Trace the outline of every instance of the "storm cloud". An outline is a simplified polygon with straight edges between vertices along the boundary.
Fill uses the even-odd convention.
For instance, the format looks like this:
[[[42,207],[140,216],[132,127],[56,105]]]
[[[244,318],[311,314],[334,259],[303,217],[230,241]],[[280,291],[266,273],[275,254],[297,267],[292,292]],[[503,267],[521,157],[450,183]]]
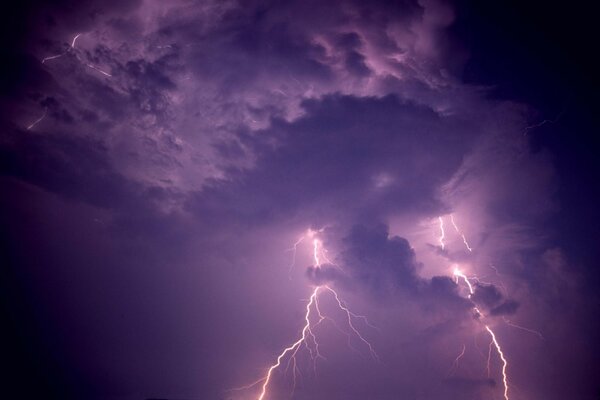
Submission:
[[[442,1],[157,1],[89,2],[24,3],[2,30],[5,53],[0,84],[0,254],[7,271],[2,284],[3,316],[10,324],[4,343],[13,346],[5,361],[11,369],[10,397],[101,399],[173,398],[257,399],[260,385],[236,390],[258,380],[303,330],[307,302],[316,287],[332,288],[318,299],[322,319],[312,321],[323,357],[312,365],[306,344],[295,364],[286,359],[269,385],[266,399],[288,396],[297,399],[488,399],[502,396],[501,358],[487,358],[493,328],[507,358],[511,399],[592,399],[598,388],[593,379],[597,350],[590,317],[599,305],[587,253],[592,234],[567,231],[571,213],[587,213],[591,227],[594,208],[572,209],[569,182],[591,173],[573,167],[550,139],[572,135],[570,108],[544,124],[536,105],[476,78],[482,51],[470,33],[480,21],[466,12],[476,6]],[[364,338],[354,335],[341,306],[353,310],[347,317]],[[302,373],[292,390],[295,368]],[[317,251],[327,257],[315,264]],[[373,358],[365,341],[379,354]]]

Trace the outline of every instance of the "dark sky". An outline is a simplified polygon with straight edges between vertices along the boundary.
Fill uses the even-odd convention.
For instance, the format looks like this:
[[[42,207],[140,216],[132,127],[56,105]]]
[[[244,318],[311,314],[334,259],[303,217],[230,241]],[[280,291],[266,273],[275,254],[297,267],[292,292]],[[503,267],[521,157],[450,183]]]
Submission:
[[[597,147],[598,69],[595,12],[583,4],[506,1],[142,1],[59,0],[2,5],[0,84],[0,295],[2,383],[0,397],[19,399],[259,399],[264,384],[264,399],[593,400],[600,399],[598,325],[600,274]]]

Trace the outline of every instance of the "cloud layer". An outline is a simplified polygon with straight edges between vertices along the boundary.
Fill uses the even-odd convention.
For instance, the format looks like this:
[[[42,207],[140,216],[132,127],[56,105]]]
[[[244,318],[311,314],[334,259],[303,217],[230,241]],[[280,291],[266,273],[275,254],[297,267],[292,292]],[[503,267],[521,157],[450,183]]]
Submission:
[[[585,324],[581,279],[552,239],[551,219],[558,208],[556,171],[550,153],[532,151],[524,131],[530,110],[523,104],[492,99],[487,89],[463,83],[459,77],[469,53],[450,33],[456,11],[444,1],[391,2],[201,1],[61,2],[32,8],[26,21],[32,32],[9,50],[23,76],[1,86],[0,182],[7,257],[16,277],[32,300],[44,340],[53,343],[47,365],[59,366],[53,394],[76,398],[256,398],[251,391],[227,391],[257,379],[301,329],[304,307],[312,285],[331,284],[354,309],[368,316],[379,329],[360,326],[383,358],[379,364],[346,347],[343,334],[331,327],[319,331],[328,360],[319,363],[317,376],[306,375],[294,391],[296,399],[500,399],[500,359],[492,359],[490,375],[485,369],[489,340],[481,321],[493,325],[510,359],[511,399],[565,399],[584,378],[555,365],[586,362],[587,336],[579,333]],[[332,258],[317,269],[307,240],[287,251],[309,228],[315,231]],[[270,390],[274,397],[290,393],[286,377],[280,373]],[[473,277],[474,294],[452,274],[455,267]],[[333,298],[324,298],[323,308],[334,315]],[[567,341],[575,343],[569,351],[558,345]],[[438,216],[445,226],[442,240]]]

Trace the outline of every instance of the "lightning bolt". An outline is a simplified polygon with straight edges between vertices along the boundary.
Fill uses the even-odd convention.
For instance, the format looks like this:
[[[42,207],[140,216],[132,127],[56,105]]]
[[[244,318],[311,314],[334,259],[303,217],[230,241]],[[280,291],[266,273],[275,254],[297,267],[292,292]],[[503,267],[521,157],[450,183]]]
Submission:
[[[487,370],[489,376],[490,370],[491,346],[493,345],[499,355],[502,362],[502,377],[504,388],[504,396],[505,400],[509,400],[508,393],[508,379],[507,372],[508,362],[504,354],[493,330],[486,324],[483,326],[490,335],[492,341],[490,344],[490,350],[488,354]],[[453,273],[457,281],[460,278],[465,282],[469,290],[468,298],[470,299],[474,293],[473,285],[471,283],[468,277],[455,266]],[[477,306],[472,307],[480,316],[484,317],[484,315]]]
[[[491,340],[488,346],[488,353],[486,366],[487,376],[489,378],[491,374],[491,360],[493,343]]]
[[[537,336],[541,339],[543,340],[545,339],[541,332],[525,327],[518,325],[514,323],[510,320],[506,318],[502,318],[507,325],[512,327],[523,331],[528,332]]]
[[[460,277],[465,283],[466,283],[469,290],[469,293],[468,298],[470,299],[474,292],[473,286],[468,278],[465,274],[461,272],[457,265],[454,269],[453,274],[455,277],[457,284]]]
[[[545,119],[538,123],[531,125],[525,127],[524,131],[524,135],[528,135],[529,131],[543,126],[547,124],[554,124],[558,122],[566,111],[567,109],[567,105],[569,104],[565,104],[563,108],[559,113],[554,119]]]
[[[77,39],[83,34],[78,32],[73,38],[71,42],[70,46],[67,50],[62,53],[55,55],[46,57],[42,59],[41,63],[44,64],[48,61],[59,58],[65,55],[70,51],[75,50],[75,46]],[[77,60],[86,66],[108,77],[112,77],[113,76],[109,73],[92,64],[82,60],[78,54],[75,54]]]
[[[47,112],[47,108],[44,108],[44,111],[41,117],[40,117],[28,126],[26,127],[28,128],[25,129],[30,130],[34,127],[46,117]]]
[[[323,286],[333,294],[338,304],[339,308],[343,310],[346,314],[347,320],[348,325],[352,331],[368,348],[371,355],[378,362],[379,358],[373,347],[360,333],[355,327],[352,322],[352,317],[359,317],[352,312],[345,306],[343,301],[341,300],[336,292],[328,286]]]
[[[496,338],[496,336],[492,329],[487,325],[485,325],[485,329],[487,330],[491,337],[494,345],[501,359],[503,364],[502,368],[502,372],[504,388],[504,396],[505,400],[509,400],[508,391],[508,382],[506,370],[508,365],[508,363],[501,348],[501,347]]]
[[[451,222],[457,233],[458,234],[462,237],[463,241],[463,242],[465,246],[469,252],[472,252],[473,250],[470,246],[464,234],[461,232],[454,219],[454,215],[452,214],[450,214],[450,216]]]
[[[439,225],[440,235],[438,240],[443,251],[445,247],[445,245],[444,241],[445,237],[444,225],[443,220],[441,216],[438,216]]]
[[[280,367],[283,359],[288,353],[292,353],[291,357],[294,361],[292,362],[296,363],[295,358],[299,349],[303,343],[307,346],[312,358],[313,352],[306,341],[308,336],[316,343],[316,338],[311,330],[310,317],[311,306],[315,303],[320,287],[316,287],[312,293],[308,305],[307,303],[305,318],[306,323],[303,328],[299,339],[291,345],[285,348],[277,358],[276,363],[270,366],[265,377],[258,382],[263,381],[260,394],[257,400],[263,400],[265,396],[274,371]],[[318,346],[315,351],[318,355]],[[294,375],[296,372],[296,367],[294,367]]]
[[[450,370],[449,375],[451,375],[458,369],[458,365],[461,358],[465,355],[466,349],[466,345],[464,344],[462,345],[462,349],[461,351],[455,359],[452,364],[452,366]]]
[[[303,235],[303,236],[298,239],[289,250],[288,248],[287,251],[292,251],[292,261],[289,268],[288,275],[288,277],[291,281],[291,275],[292,271],[295,266],[297,250],[298,246],[303,242],[306,236]]]
[[[349,340],[353,334],[368,349],[371,357],[378,362],[379,358],[372,345],[360,332],[354,324],[354,320],[359,319],[364,320],[367,325],[373,327],[364,316],[353,313],[333,288],[327,285],[316,286],[312,291],[305,309],[304,324],[298,339],[283,349],[274,362],[267,370],[264,376],[252,383],[232,390],[246,390],[261,384],[257,400],[265,400],[275,372],[282,366],[286,357],[288,357],[287,364],[285,371],[292,369],[293,378],[292,395],[295,390],[297,382],[297,376],[301,374],[298,368],[297,357],[301,349],[306,349],[313,362],[313,369],[316,377],[316,365],[318,359],[326,359],[320,352],[319,343],[314,328],[326,320],[330,320],[336,328],[347,335]],[[330,293],[335,300],[338,307],[344,314],[349,332],[344,332],[332,318],[323,314],[319,306],[319,297],[324,293]],[[313,238],[312,245],[312,255],[315,268],[320,268],[322,259],[329,263],[322,242],[315,236],[323,230],[315,231],[309,229],[306,234],[296,241],[290,250],[294,251],[294,259],[292,268],[295,261],[295,252],[305,238]]]
[[[46,57],[42,59],[41,63],[43,64],[47,61],[59,58],[63,56],[69,52],[70,50],[75,48],[75,44],[77,39],[81,36],[81,33],[77,33],[72,40],[70,47],[65,51],[62,53],[55,55]]]

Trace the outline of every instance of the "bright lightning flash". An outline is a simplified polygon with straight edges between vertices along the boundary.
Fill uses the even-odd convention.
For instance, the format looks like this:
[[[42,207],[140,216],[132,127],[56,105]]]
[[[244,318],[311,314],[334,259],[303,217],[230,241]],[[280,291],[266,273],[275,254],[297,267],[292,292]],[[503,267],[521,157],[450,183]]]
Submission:
[[[502,361],[503,365],[502,370],[504,389],[504,399],[509,400],[508,393],[508,384],[506,370],[508,363],[496,338],[495,334],[487,324],[485,327],[489,333],[492,339],[492,341]]]
[[[488,360],[487,369],[489,374],[490,363],[491,347],[492,343],[496,350],[499,355],[503,365],[502,368],[502,376],[504,388],[504,396],[505,400],[509,400],[508,391],[509,386],[507,372],[508,362],[504,354],[493,330],[486,324],[484,324],[485,329],[490,335],[492,341],[490,344],[490,352],[488,355]],[[470,299],[474,293],[473,285],[471,283],[468,277],[457,267],[455,267],[453,273],[457,281],[460,277],[466,284],[469,290],[468,298]],[[473,308],[479,316],[485,317],[478,307],[474,306]]]
[[[336,322],[331,318],[323,314],[319,306],[319,296],[326,292],[332,294],[338,307],[346,316],[346,326],[350,332],[344,332],[349,338],[353,335],[368,348],[370,354],[375,360],[379,360],[378,356],[370,342],[361,334],[354,324],[354,319],[363,319],[367,325],[371,326],[364,316],[353,313],[341,299],[334,289],[326,285],[322,285],[314,288],[307,304],[304,318],[305,322],[299,338],[283,350],[278,356],[275,363],[269,367],[265,375],[254,383],[232,390],[246,390],[262,383],[257,400],[265,400],[275,372],[282,366],[286,357],[288,358],[286,372],[291,364],[293,375],[293,390],[295,390],[299,370],[297,366],[297,356],[300,351],[305,348],[311,358],[315,375],[317,359],[326,359],[320,352],[317,337],[313,329],[324,321],[329,320],[341,331]],[[296,241],[290,250],[294,250],[294,261],[297,248],[305,238],[312,238],[312,254],[315,268],[321,268],[321,259],[331,264],[326,255],[327,251],[323,247],[322,242],[314,236],[323,231],[308,230],[306,234]]]
[[[438,240],[443,251],[445,247],[445,241],[444,243],[445,235],[444,224],[443,220],[441,216],[438,216],[439,225],[440,235]]]

